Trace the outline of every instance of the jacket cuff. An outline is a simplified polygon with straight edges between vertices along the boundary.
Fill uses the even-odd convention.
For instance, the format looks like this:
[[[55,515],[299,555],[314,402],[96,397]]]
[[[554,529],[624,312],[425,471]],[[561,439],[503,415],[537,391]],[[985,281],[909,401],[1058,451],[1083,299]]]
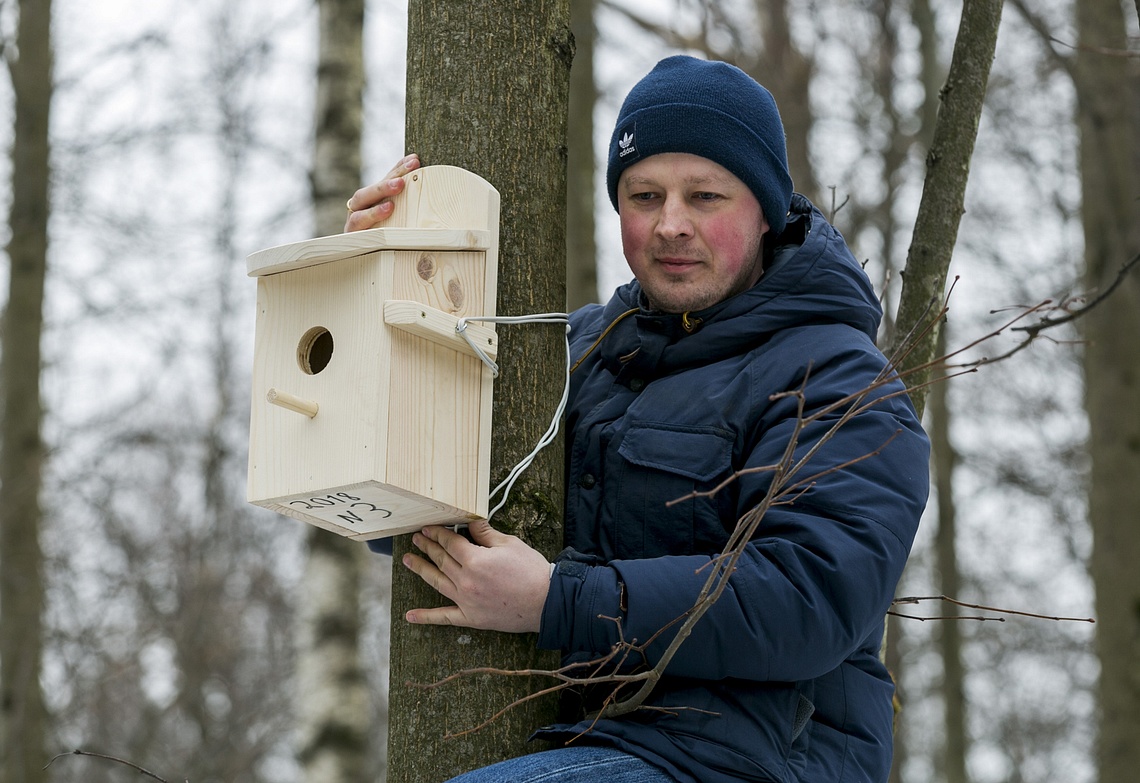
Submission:
[[[543,610],[537,646],[542,649],[603,654],[608,653],[621,638],[618,623],[614,620],[621,617],[621,587],[616,570],[606,566],[592,566],[574,559],[559,559],[555,565]]]

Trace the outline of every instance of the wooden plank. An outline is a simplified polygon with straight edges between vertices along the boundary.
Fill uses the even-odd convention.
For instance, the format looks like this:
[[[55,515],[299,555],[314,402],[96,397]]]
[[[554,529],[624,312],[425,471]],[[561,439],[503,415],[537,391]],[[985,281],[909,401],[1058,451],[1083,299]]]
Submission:
[[[436,497],[437,486],[444,487],[453,482],[450,475],[435,476],[432,472],[430,443],[436,426],[436,397],[447,378],[438,377],[434,354],[446,350],[406,332],[391,329],[393,379],[386,423],[389,447],[386,456],[387,483],[427,497]]]
[[[366,540],[415,531],[427,525],[440,524],[465,524],[475,519],[471,513],[446,503],[432,500],[396,487],[378,482],[364,483],[334,487],[319,493],[305,493],[260,501],[257,505],[356,540]]]
[[[383,260],[388,252],[297,270],[289,275],[258,278],[257,332],[265,339],[256,340],[251,395],[250,469],[248,491],[251,502],[367,480],[384,480],[383,459],[388,446],[386,427],[390,377],[390,332],[382,320],[383,290],[391,287],[392,262]],[[304,373],[298,355],[305,335],[315,327],[329,331],[333,348],[327,367],[315,374]],[[316,404],[320,412],[313,419],[271,404],[265,397],[271,388]]]
[[[467,351],[448,350],[410,335],[392,334],[393,365],[403,368],[405,377],[423,379],[415,384],[393,383],[389,415],[390,443],[414,442],[414,453],[405,453],[398,461],[391,450],[388,459],[389,483],[402,487],[419,487],[435,499],[477,513],[486,511],[486,495],[489,482],[489,446],[481,448],[480,435],[489,437],[490,429],[481,419],[491,415],[491,371]],[[470,252],[440,252],[427,259],[420,253],[398,252],[391,298],[430,304],[456,317],[484,314],[486,254]]]
[[[491,232],[482,229],[448,228],[379,227],[365,230],[317,238],[270,248],[253,253],[247,259],[247,275],[253,277],[266,276],[346,259],[382,250],[410,250],[427,251],[470,250],[485,251],[492,245]]]
[[[480,358],[458,331],[459,318],[419,302],[407,300],[389,300],[384,303],[384,320],[387,324],[431,341],[436,344],[476,358]],[[464,330],[489,359],[494,360],[497,354],[497,335],[494,330],[477,322],[469,322]]]

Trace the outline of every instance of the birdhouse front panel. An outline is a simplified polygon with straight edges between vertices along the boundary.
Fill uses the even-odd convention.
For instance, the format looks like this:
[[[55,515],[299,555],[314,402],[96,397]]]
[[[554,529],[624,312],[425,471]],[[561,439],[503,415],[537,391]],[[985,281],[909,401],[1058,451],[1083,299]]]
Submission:
[[[492,373],[456,331],[459,317],[494,315],[497,251],[498,195],[483,179],[454,167],[429,167],[412,173],[385,228],[318,239],[263,251],[249,258],[250,274],[259,277],[254,359],[248,495],[249,501],[358,540],[416,530],[424,525],[468,521],[486,516],[489,479]],[[493,357],[497,346],[493,326],[471,323],[467,334]]]

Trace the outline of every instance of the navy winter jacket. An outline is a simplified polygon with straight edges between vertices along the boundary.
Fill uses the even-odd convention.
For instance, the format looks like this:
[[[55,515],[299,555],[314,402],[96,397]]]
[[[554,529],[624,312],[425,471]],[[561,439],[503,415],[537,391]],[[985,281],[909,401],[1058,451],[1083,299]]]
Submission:
[[[574,374],[567,417],[566,550],[558,559],[543,612],[539,644],[575,660],[601,657],[618,641],[617,616],[625,639],[647,640],[690,608],[707,574],[699,569],[720,551],[735,522],[764,496],[773,475],[765,471],[742,475],[714,496],[665,505],[696,490],[709,490],[737,471],[779,463],[797,421],[797,400],[775,395],[805,387],[806,415],[871,385],[887,363],[873,342],[881,316],[878,298],[839,234],[807,200],[797,195],[773,263],[754,287],[706,310],[679,317],[644,310],[636,281],[619,289],[608,304],[581,309],[572,318],[572,352],[576,360],[601,339]],[[928,492],[928,442],[898,381],[871,393],[880,400],[848,421],[820,450],[800,476],[823,474],[766,514],[723,595],[685,641],[647,703],[652,707],[618,719],[545,727],[536,736],[616,746],[653,762],[683,782],[758,781],[886,781],[891,755],[893,685],[879,658],[884,618],[909,551]],[[802,432],[798,452],[802,455],[841,414],[837,413]],[[667,632],[648,650],[654,662],[673,634]]]

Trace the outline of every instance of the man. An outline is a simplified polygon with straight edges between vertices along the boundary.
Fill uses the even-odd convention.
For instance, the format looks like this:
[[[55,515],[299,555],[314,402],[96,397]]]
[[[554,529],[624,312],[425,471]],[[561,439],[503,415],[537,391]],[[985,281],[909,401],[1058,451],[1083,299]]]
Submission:
[[[601,658],[621,639],[648,640],[690,608],[706,575],[700,568],[719,552],[739,519],[762,500],[784,452],[801,416],[795,391],[803,388],[805,417],[838,402],[841,409],[807,426],[799,436],[798,456],[820,442],[856,393],[873,387],[888,363],[873,344],[881,315],[876,295],[839,234],[805,198],[792,194],[782,124],[770,93],[734,66],[673,56],[660,63],[628,94],[610,143],[606,184],[620,220],[624,254],[635,277],[604,306],[590,305],[572,315],[572,351],[577,362],[567,414],[565,549],[553,566],[523,543],[484,524],[471,525],[471,541],[445,528],[429,528],[413,537],[423,556],[408,555],[403,563],[455,605],[407,612],[407,621],[537,633],[540,647],[561,650],[568,661]],[[815,478],[768,511],[738,564],[725,593],[693,629],[642,709],[620,719],[589,720],[584,713],[600,706],[585,695],[581,720],[540,729],[536,736],[572,744],[459,776],[464,783],[491,781],[885,781],[890,768],[893,686],[878,657],[884,619],[927,496],[928,443],[897,381],[869,393],[876,403],[861,409],[825,442],[800,475]],[[348,228],[365,228],[385,218],[402,184],[391,180],[353,194]],[[649,664],[657,661],[675,631],[675,624],[646,650]],[[396,177],[419,164],[410,156],[392,172]],[[716,493],[699,494],[746,470]]]

